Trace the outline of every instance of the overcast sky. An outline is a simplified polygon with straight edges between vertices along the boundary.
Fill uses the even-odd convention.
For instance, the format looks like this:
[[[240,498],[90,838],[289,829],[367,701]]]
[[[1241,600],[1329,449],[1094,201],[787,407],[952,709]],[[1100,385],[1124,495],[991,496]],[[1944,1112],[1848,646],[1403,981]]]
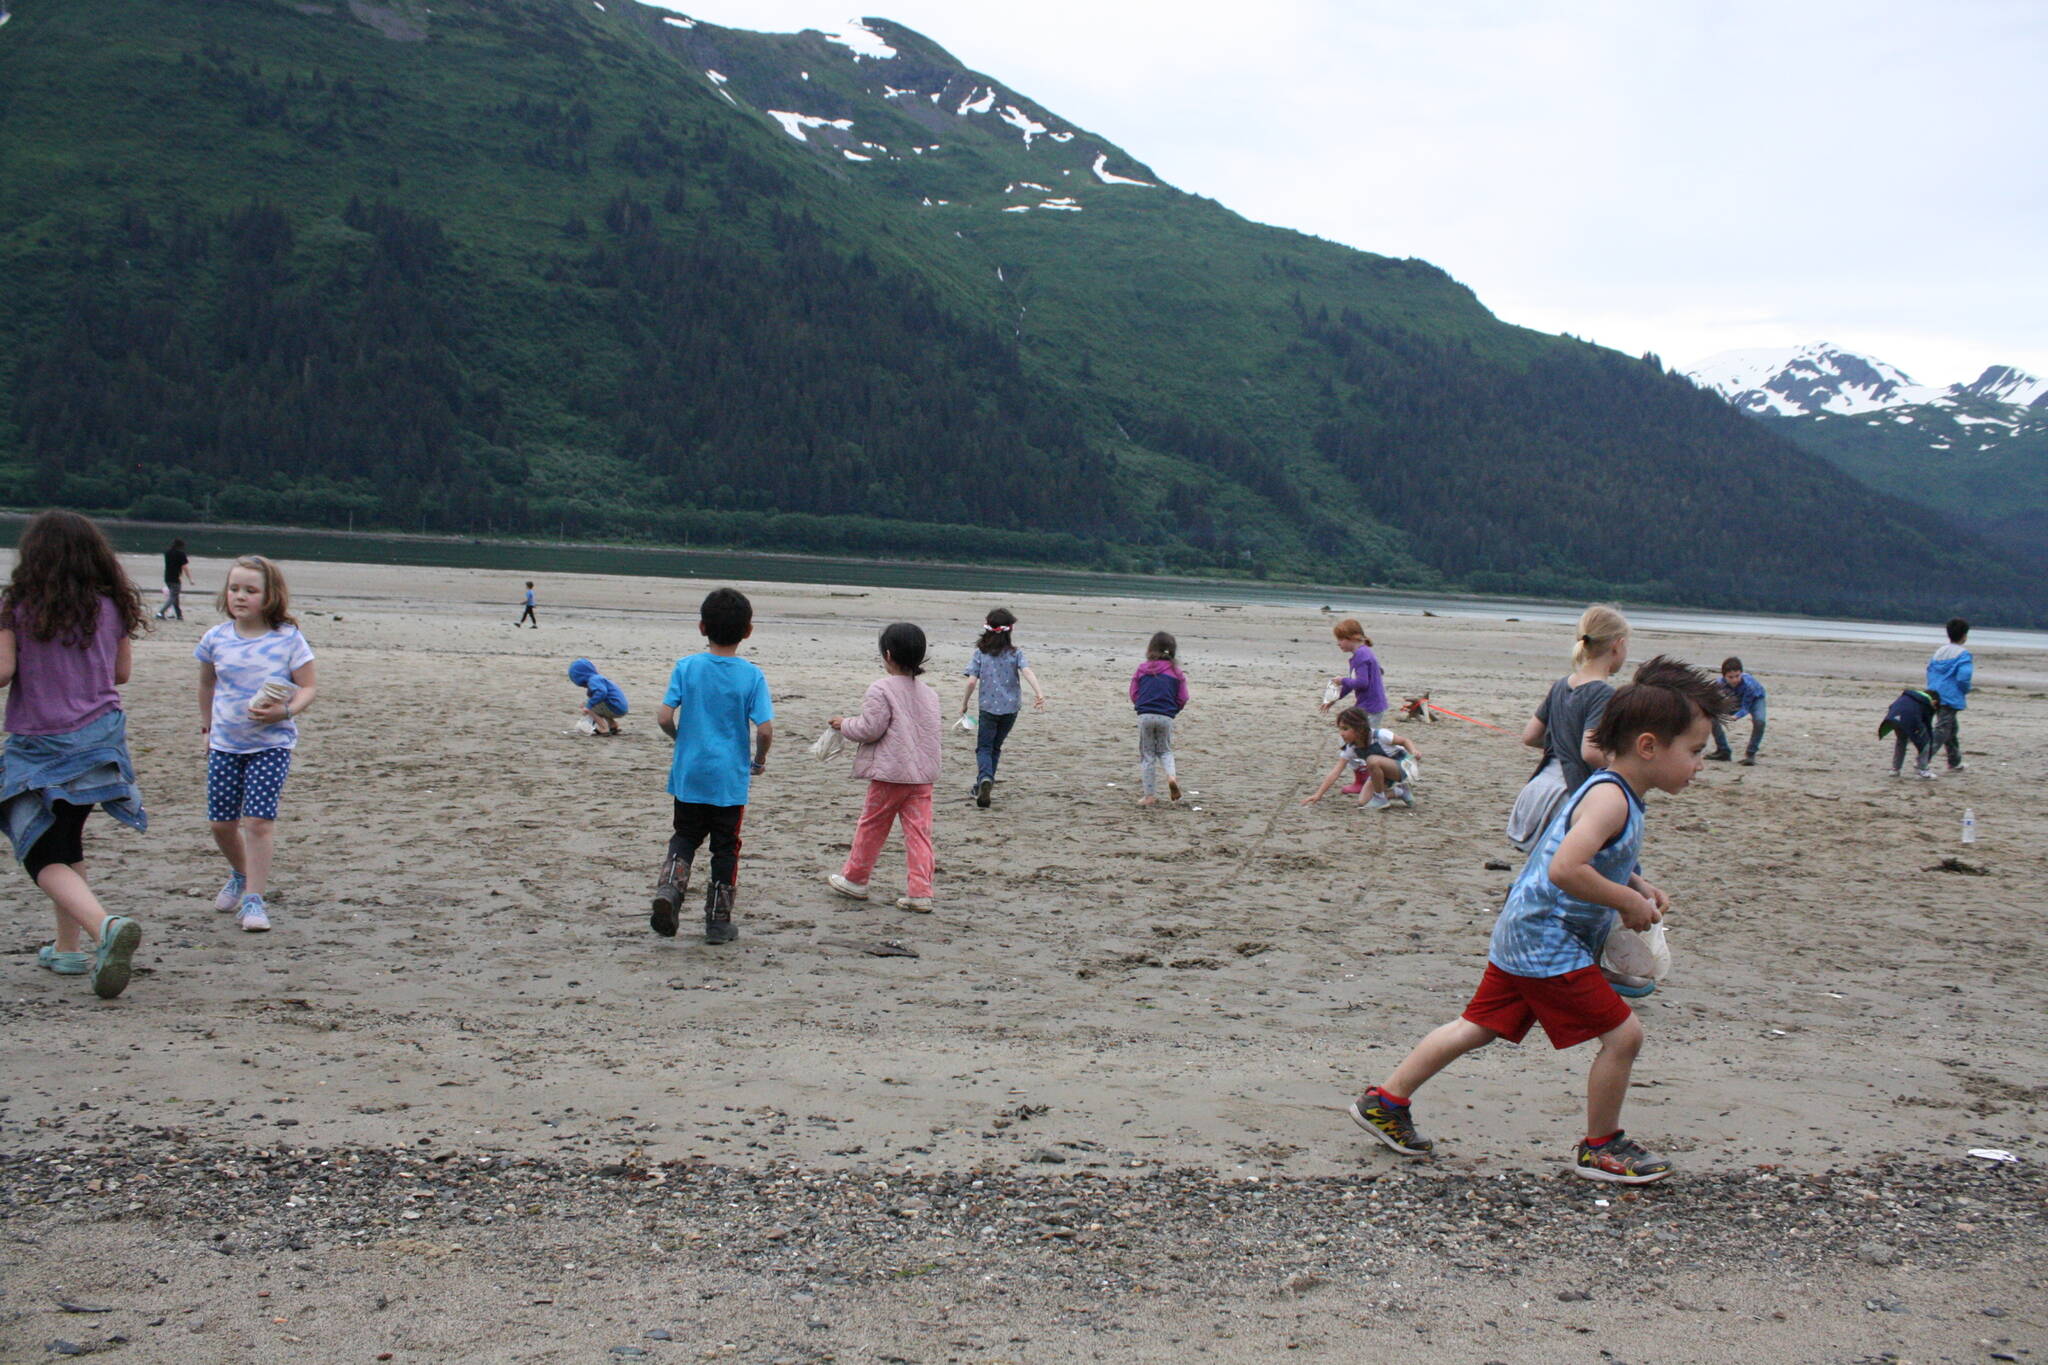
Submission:
[[[1729,0],[1692,4],[1547,0],[1266,0],[1254,5],[1152,0],[866,0],[706,0],[667,0],[671,7],[713,23],[774,31],[837,27],[856,12],[873,12],[924,33],[971,67],[1146,161],[1164,179],[1251,217],[1384,254],[1427,258],[1470,286],[1504,320],[1686,364],[1722,350],[1827,340],[1889,361],[1925,384],[1969,379],[1994,362],[2048,374],[2048,98],[2048,6],[2029,0],[1952,0],[1940,6],[1881,0]]]

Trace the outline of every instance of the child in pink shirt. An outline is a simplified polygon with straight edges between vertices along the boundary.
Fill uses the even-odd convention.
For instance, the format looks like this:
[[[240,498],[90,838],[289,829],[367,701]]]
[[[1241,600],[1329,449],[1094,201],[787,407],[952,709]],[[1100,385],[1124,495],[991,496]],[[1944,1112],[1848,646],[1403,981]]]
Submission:
[[[932,843],[932,787],[939,774],[942,727],[939,698],[930,686],[919,681],[928,643],[922,630],[912,623],[895,623],[883,630],[879,644],[887,675],[868,687],[859,716],[832,717],[830,725],[858,745],[852,775],[870,780],[866,801],[844,869],[827,877],[832,889],[846,897],[866,901],[870,874],[893,823],[901,819],[907,866],[908,894],[896,900],[896,907],[918,913],[931,912],[934,863]]]

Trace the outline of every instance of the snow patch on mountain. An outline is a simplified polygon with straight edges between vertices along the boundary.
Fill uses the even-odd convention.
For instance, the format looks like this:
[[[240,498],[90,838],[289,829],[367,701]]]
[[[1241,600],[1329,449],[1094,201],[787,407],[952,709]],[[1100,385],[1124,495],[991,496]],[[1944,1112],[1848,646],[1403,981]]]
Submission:
[[[696,27],[696,21],[684,16],[663,16],[662,22],[666,24],[680,28],[691,29]]]
[[[997,92],[994,87],[988,87],[978,98],[975,94],[975,88],[971,88],[968,95],[955,111],[959,115],[978,114],[990,112],[993,107]]]
[[[1035,137],[1046,134],[1047,126],[1032,119],[1021,111],[1015,104],[1006,105],[999,116],[1003,122],[1020,130],[1026,147],[1030,147]]]
[[[1093,172],[1102,184],[1119,184],[1146,187],[1152,187],[1150,182],[1115,175],[1106,169],[1108,158],[1107,153],[1098,153],[1093,163]]]
[[[842,131],[850,130],[854,125],[851,119],[830,119],[786,111],[767,110],[768,116],[778,122],[789,135],[799,142],[808,142],[804,129],[833,128]]]
[[[819,30],[827,41],[847,47],[857,59],[883,60],[897,57],[897,50],[861,21],[854,18],[836,30]]]

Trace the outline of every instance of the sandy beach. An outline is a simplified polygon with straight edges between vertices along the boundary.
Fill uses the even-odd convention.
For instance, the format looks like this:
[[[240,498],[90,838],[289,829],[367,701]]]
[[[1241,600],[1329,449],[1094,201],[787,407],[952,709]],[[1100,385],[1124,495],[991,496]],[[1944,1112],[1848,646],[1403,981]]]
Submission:
[[[207,835],[192,651],[225,566],[199,560],[186,615],[139,642],[126,702],[149,833],[89,823],[86,848],[108,906],[143,923],[137,980],[115,1003],[36,968],[49,910],[18,871],[5,980],[0,1126],[8,1171],[0,1359],[44,1359],[53,1340],[142,1360],[619,1360],[811,1360],[1320,1359],[1689,1361],[2038,1358],[2048,1337],[2042,1219],[2048,880],[2048,653],[1979,654],[1961,774],[1893,781],[1875,725],[1933,648],[1819,641],[1638,633],[1631,650],[1712,665],[1735,652],[1770,691],[1770,733],[1756,768],[1713,764],[1686,794],[1651,798],[1645,869],[1673,895],[1674,977],[1639,1010],[1648,1032],[1626,1115],[1630,1131],[1682,1168],[1667,1185],[1629,1194],[1556,1175],[1580,1131],[1585,1053],[1494,1046],[1432,1083],[1416,1108],[1440,1155],[1407,1166],[1352,1127],[1342,1106],[1469,995],[1517,858],[1500,831],[1534,753],[1475,723],[1398,724],[1424,761],[1416,810],[1297,805],[1335,756],[1319,687],[1343,663],[1321,612],[1051,596],[1008,600],[1052,705],[1019,719],[989,811],[968,799],[973,736],[950,730],[937,807],[937,913],[923,917],[831,896],[863,787],[804,747],[876,677],[875,633],[896,618],[923,624],[947,717],[987,597],[746,584],[777,712],[777,747],[749,805],[733,946],[651,935],[646,896],[667,832],[666,745],[652,715],[708,584],[597,575],[540,582],[540,630],[514,630],[523,575],[305,562],[287,568],[321,678],[283,804],[269,935],[244,935],[210,904],[225,870]],[[1512,733],[1568,664],[1568,629],[1408,615],[1365,618],[1396,696],[1417,694]],[[1176,731],[1184,803],[1141,811],[1127,679],[1154,629],[1176,633],[1194,696]],[[621,740],[581,736],[565,666],[585,654],[631,696]],[[874,884],[900,888],[903,854],[892,837]]]

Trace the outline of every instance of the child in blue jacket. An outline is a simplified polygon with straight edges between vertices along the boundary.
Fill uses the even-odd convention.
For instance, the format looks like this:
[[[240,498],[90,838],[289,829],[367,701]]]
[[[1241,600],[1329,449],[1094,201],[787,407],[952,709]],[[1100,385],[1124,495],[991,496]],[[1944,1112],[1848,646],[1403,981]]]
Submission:
[[[1756,679],[1745,671],[1739,657],[1729,656],[1721,665],[1721,686],[1733,700],[1732,714],[1727,718],[1731,722],[1747,716],[1752,719],[1752,729],[1741,764],[1753,767],[1767,727],[1766,691]],[[1718,716],[1713,725],[1714,752],[1705,756],[1714,761],[1727,761],[1733,756],[1725,726]]]
[[[593,734],[599,736],[615,736],[622,733],[617,720],[628,712],[627,696],[619,686],[599,673],[588,658],[578,658],[568,666],[568,677],[571,682],[586,689],[587,697],[582,711],[594,724]]]
[[[1959,714],[1966,706],[1973,679],[1973,658],[1965,643],[1971,627],[1963,618],[1953,618],[1945,624],[1949,643],[1935,650],[1926,668],[1926,689],[1935,695],[1937,705],[1933,726],[1934,747],[1945,752],[1948,769],[1953,773],[1966,768],[1959,742]]]

